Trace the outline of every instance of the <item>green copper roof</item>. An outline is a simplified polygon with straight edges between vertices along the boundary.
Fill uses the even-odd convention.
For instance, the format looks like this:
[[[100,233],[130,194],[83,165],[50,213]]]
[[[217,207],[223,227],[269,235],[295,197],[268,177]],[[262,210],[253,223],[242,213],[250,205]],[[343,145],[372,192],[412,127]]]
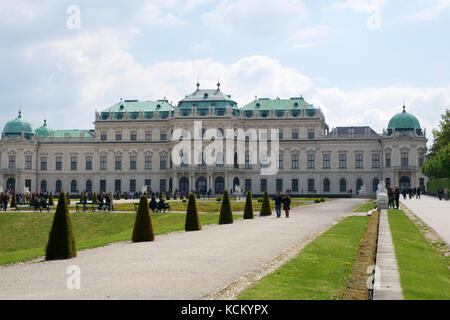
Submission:
[[[45,119],[44,122],[43,126],[40,127],[36,129],[36,134],[38,138],[45,138],[50,137],[52,131],[53,133],[54,131],[54,130],[48,127]]]
[[[233,110],[238,110],[237,104],[231,97],[231,96],[224,93],[220,90],[220,82],[217,89],[199,89],[199,85],[197,82],[197,90],[191,94],[187,96],[179,102],[178,106],[181,110],[186,109],[190,109],[196,107],[198,111],[196,112],[200,115],[204,115],[202,114],[212,106],[215,110],[216,115],[221,112],[219,109],[225,110],[228,106],[232,106]],[[191,111],[182,111],[185,113]]]
[[[154,117],[153,112],[160,112],[160,115],[164,115],[167,114],[175,108],[166,100],[150,101],[126,100],[117,103],[110,107],[102,111],[100,115],[103,120],[109,119],[111,111],[114,113],[113,118],[118,120],[123,119],[125,113],[128,112],[131,119],[137,119],[139,116],[139,112],[144,112],[145,119],[151,119]]]
[[[389,129],[402,130],[408,130],[421,129],[420,124],[417,118],[413,115],[405,111],[405,106],[403,106],[403,110],[402,112],[397,114],[393,117],[391,119],[389,122],[388,127],[388,131]]]
[[[19,110],[19,116],[15,119],[11,121],[8,122],[5,126],[3,131],[7,137],[19,137],[22,133],[24,134],[25,138],[29,139],[33,137],[35,133],[35,131],[31,123],[30,123],[22,118],[21,113]]]
[[[307,103],[301,96],[297,98],[285,99],[269,99],[261,98],[253,101],[246,105],[241,109],[246,110],[250,110],[254,111],[258,110],[261,111],[278,110],[282,111],[287,110],[295,110],[306,109],[315,110],[315,107],[311,104]]]
[[[91,138],[93,137],[88,130],[82,130],[74,129],[72,130],[55,130],[54,133],[53,137],[56,138]]]

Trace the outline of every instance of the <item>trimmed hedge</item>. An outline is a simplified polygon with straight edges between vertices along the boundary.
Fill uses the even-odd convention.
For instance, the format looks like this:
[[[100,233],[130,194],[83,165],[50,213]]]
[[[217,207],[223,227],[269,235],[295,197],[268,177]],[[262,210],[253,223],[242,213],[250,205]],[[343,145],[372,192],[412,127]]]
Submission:
[[[426,184],[426,190],[428,194],[433,195],[437,195],[437,191],[439,187],[441,187],[443,191],[446,188],[450,189],[450,178],[440,178],[442,179],[437,179],[428,181]]]
[[[272,210],[270,204],[269,195],[267,191],[264,194],[264,195],[261,206],[260,216],[268,216],[272,215]]]
[[[233,219],[230,201],[229,195],[227,190],[225,190],[224,193],[222,201],[219,219],[219,224],[229,224],[233,223]]]
[[[75,245],[75,241],[73,233],[71,219],[68,208],[67,197],[62,191],[59,196],[58,203],[49,237],[48,243],[46,249],[46,260],[68,259],[71,258],[76,257],[77,253]]]
[[[190,193],[189,197],[189,201],[187,207],[186,219],[185,226],[185,231],[196,231],[201,230],[201,225],[198,210],[196,198],[194,194]]]
[[[155,237],[151,216],[150,215],[149,204],[147,196],[145,194],[141,196],[139,206],[137,211],[136,218],[133,230],[132,239],[133,242],[137,242],[154,241]]]
[[[252,219],[254,218],[254,214],[252,202],[252,196],[251,191],[248,191],[247,193],[243,219]]]

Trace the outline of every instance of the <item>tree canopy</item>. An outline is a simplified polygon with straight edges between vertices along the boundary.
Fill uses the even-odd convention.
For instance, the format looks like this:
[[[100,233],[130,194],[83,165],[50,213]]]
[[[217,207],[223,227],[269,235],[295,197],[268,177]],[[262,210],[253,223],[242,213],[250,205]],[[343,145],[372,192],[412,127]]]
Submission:
[[[429,177],[436,178],[441,178],[450,177],[450,110],[446,109],[445,113],[441,115],[442,120],[441,120],[437,129],[433,129],[432,131],[434,138],[433,144],[430,150],[427,161],[423,164],[422,170],[425,175]]]

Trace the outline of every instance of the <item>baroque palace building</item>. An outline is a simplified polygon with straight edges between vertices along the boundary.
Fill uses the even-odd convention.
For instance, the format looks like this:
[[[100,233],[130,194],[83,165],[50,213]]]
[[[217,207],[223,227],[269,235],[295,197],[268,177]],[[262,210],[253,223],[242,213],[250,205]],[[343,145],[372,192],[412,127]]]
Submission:
[[[273,99],[257,98],[240,109],[231,97],[220,90],[220,82],[215,89],[202,90],[197,82],[197,90],[180,101],[175,107],[166,100],[149,101],[125,100],[95,114],[95,130],[52,130],[46,122],[36,130],[20,115],[5,125],[0,144],[0,185],[5,189],[22,192],[25,186],[32,191],[43,190],[57,192],[63,190],[72,194],[84,192],[139,192],[146,186],[153,191],[172,191],[211,190],[213,194],[220,194],[239,185],[245,190],[252,190],[252,194],[261,194],[266,190],[270,193],[289,190],[293,195],[309,194],[340,195],[355,194],[361,190],[361,194],[374,195],[379,181],[384,180],[387,186],[413,187],[424,186],[426,178],[421,171],[426,151],[426,137],[416,117],[406,112],[405,107],[389,121],[388,128],[379,134],[367,126],[338,127],[330,130],[320,109],[306,102],[302,96],[288,99]],[[171,135],[176,128],[193,129],[195,120],[201,120],[203,129],[216,128],[219,136],[227,129],[279,129],[278,174],[265,176],[260,174],[260,164],[251,164],[248,151],[243,164],[226,164],[219,159],[215,165],[195,164],[185,164],[175,165],[171,158],[171,150],[178,141],[171,141]]]

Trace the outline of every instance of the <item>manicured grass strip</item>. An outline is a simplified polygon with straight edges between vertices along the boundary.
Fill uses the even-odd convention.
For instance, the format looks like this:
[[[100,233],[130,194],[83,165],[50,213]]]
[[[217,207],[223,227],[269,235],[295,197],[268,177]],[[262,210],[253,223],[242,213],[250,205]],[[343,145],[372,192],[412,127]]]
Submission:
[[[0,265],[8,264],[32,259],[45,255],[45,250],[53,218],[53,213],[2,213],[0,217]],[[77,250],[103,246],[113,242],[131,240],[131,234],[135,219],[135,213],[72,213],[71,215]],[[169,214],[153,214],[152,218],[156,235],[162,234],[174,231],[184,230],[186,214],[176,213]],[[218,223],[219,214],[202,214],[200,217],[202,225],[214,224]],[[242,218],[242,215],[234,215],[234,219]]]
[[[353,210],[353,212],[367,212],[375,208],[375,204],[372,201],[362,204]]]
[[[273,273],[263,278],[251,287],[243,291],[238,298],[242,300],[319,300],[342,299],[347,280],[351,272],[359,244],[367,226],[369,218],[365,217],[348,217],[317,238],[302,250],[297,257],[288,262]]]
[[[422,234],[413,222],[400,210],[388,210],[388,215],[400,276],[400,280],[404,298],[410,300],[446,300],[450,299],[450,271],[445,262],[436,252],[431,245],[427,242]]]

